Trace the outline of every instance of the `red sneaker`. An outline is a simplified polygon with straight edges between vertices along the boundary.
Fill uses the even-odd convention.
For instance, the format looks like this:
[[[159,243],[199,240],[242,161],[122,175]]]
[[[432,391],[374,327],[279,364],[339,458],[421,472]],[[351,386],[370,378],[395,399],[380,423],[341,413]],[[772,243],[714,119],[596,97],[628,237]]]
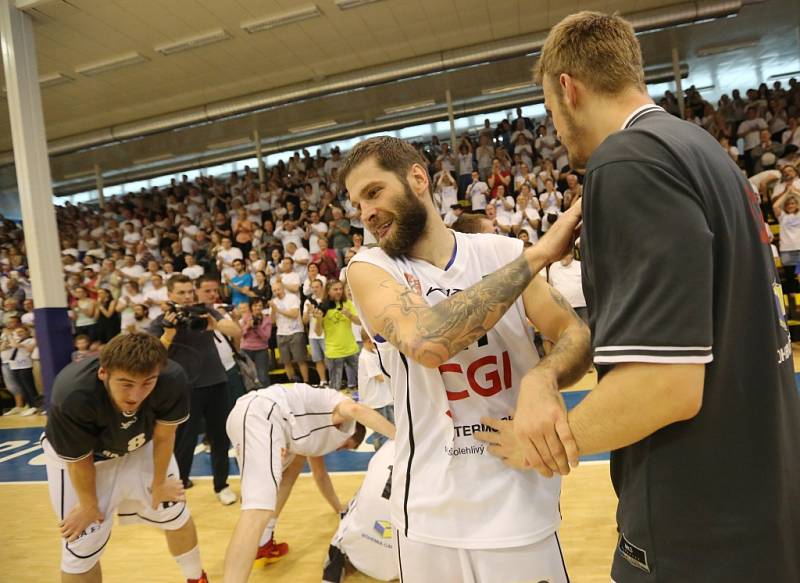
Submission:
[[[255,561],[255,565],[262,566],[273,563],[278,561],[290,551],[287,543],[275,543],[273,536],[266,544],[261,546],[258,550]]]
[[[209,583],[208,577],[207,576],[205,572],[204,571],[199,579],[187,579],[187,583]]]

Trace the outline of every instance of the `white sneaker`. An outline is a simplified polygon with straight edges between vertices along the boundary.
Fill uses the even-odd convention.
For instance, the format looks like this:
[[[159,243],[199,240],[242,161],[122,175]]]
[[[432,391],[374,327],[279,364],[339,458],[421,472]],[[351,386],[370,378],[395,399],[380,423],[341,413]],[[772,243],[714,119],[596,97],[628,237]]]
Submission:
[[[230,487],[226,487],[216,494],[217,497],[222,504],[226,506],[233,504],[238,501],[238,497],[235,492],[232,491]]]
[[[6,412],[4,416],[18,415],[19,414],[23,411],[24,411],[24,407],[20,407],[16,406]]]
[[[22,417],[31,416],[37,413],[37,408],[33,407],[28,407],[18,414]]]

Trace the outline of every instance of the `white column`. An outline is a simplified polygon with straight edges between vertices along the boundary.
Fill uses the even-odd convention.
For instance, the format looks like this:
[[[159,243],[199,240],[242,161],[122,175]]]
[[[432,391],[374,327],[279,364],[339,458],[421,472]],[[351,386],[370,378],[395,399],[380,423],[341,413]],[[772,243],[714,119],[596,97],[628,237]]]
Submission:
[[[673,72],[675,79],[675,91],[681,118],[684,118],[685,107],[684,94],[682,87],[681,69],[678,51],[677,47],[672,47],[672,60]]]
[[[104,186],[102,172],[99,164],[95,164],[94,166],[96,181],[96,188],[98,196],[98,203],[100,210],[105,210],[105,199],[103,191]]]
[[[13,0],[0,0],[0,43],[5,73],[16,171],[30,279],[34,296],[36,331],[45,388],[45,406],[49,406],[49,398],[53,379],[60,369],[69,363],[71,348],[71,329],[67,314],[59,238],[53,202],[53,195],[42,108],[32,19],[16,8]]]
[[[446,92],[446,97],[448,117],[450,126],[450,148],[453,153],[457,155],[458,149],[458,145],[456,139],[455,121],[454,114],[452,99],[450,90],[448,89]]]
[[[255,144],[257,161],[259,182],[261,186],[261,191],[266,191],[265,174],[265,168],[263,163],[262,148],[259,130],[255,129],[253,133],[253,137]]]

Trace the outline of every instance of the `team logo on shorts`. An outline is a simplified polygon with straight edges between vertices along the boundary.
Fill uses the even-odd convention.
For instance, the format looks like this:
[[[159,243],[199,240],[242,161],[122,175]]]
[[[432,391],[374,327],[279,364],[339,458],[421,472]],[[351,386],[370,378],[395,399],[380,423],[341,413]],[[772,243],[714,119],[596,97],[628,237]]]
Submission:
[[[387,539],[392,538],[392,529],[391,522],[386,520],[377,520],[374,525],[374,529],[382,538]]]

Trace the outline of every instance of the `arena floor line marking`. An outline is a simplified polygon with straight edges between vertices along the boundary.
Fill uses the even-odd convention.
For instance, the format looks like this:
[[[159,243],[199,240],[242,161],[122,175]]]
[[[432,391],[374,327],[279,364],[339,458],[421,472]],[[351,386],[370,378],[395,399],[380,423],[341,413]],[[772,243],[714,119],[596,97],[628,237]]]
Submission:
[[[42,449],[40,444],[36,444],[36,445],[20,451],[8,455],[4,457],[0,458],[0,463],[22,456],[37,450]]]

